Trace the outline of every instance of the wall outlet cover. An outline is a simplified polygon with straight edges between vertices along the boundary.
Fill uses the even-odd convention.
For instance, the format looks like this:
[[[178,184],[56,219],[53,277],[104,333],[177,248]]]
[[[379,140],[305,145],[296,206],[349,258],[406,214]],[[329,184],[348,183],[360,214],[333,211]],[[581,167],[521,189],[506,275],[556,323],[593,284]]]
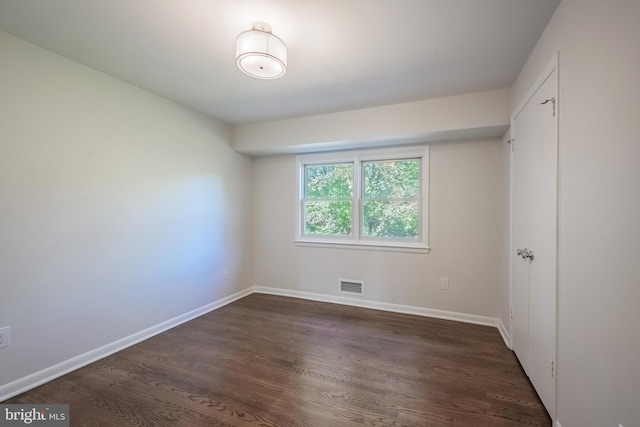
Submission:
[[[8,327],[2,327],[4,328],[0,328],[0,348],[6,347],[10,345],[10,328]]]

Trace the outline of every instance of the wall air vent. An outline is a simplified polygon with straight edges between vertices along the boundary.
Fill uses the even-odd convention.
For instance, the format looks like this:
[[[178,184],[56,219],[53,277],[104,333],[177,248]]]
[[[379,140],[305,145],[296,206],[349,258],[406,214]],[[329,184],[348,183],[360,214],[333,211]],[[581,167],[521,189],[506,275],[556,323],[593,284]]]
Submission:
[[[364,282],[362,281],[351,280],[339,279],[339,283],[340,287],[339,291],[342,293],[345,293],[357,295],[363,295],[363,290]]]

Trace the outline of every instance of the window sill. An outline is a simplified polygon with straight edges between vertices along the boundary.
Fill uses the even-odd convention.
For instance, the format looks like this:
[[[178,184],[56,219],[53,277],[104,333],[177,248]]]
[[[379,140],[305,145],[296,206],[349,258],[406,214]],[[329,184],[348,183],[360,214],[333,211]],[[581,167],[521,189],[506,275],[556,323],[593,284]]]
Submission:
[[[359,243],[343,242],[321,241],[297,239],[294,242],[295,246],[302,247],[330,248],[339,249],[376,251],[397,252],[427,254],[430,252],[431,248],[427,246],[417,245],[388,244],[384,243]]]

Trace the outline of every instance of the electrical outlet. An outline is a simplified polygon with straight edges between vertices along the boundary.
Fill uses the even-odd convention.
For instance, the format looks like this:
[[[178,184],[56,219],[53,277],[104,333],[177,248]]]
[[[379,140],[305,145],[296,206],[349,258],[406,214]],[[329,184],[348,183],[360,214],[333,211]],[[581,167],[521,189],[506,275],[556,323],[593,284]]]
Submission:
[[[449,288],[449,279],[447,278],[441,278],[441,290],[448,290]]]
[[[10,328],[8,327],[3,327],[5,328],[0,328],[0,348],[6,347],[10,345]]]
[[[229,279],[229,273],[227,269],[223,269],[222,273],[222,277],[224,281],[225,280]]]

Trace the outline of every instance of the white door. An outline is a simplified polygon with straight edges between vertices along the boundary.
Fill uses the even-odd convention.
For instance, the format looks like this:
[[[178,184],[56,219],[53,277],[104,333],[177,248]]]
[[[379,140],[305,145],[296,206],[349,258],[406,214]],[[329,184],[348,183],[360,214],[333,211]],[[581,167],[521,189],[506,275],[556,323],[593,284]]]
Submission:
[[[557,70],[554,62],[534,87],[528,102],[515,113],[512,121],[513,153],[513,225],[512,236],[513,240],[512,269],[512,317],[513,349],[553,420],[555,413],[556,306],[557,228]]]

